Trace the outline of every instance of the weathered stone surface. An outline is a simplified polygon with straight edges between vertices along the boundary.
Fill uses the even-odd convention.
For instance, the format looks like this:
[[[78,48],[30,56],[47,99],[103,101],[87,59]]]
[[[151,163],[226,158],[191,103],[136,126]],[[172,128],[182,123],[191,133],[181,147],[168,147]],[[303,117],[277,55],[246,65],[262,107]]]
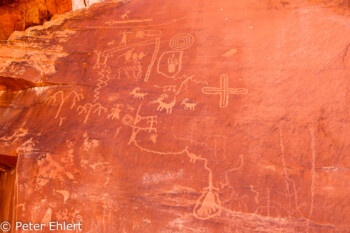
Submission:
[[[93,5],[90,9],[67,14],[54,21],[12,35],[8,43],[0,48],[0,75],[8,78],[2,84],[0,117],[1,133],[0,155],[18,156],[18,198],[16,218],[23,221],[44,222],[55,220],[73,222],[82,221],[84,232],[311,232],[324,233],[349,231],[350,178],[349,97],[349,46],[350,18],[320,2],[298,1],[288,4],[275,1],[227,1],[221,0],[171,1],[155,0],[151,2],[136,0],[125,4],[109,2]]]
[[[1,2],[0,7],[0,40],[6,40],[10,35],[14,31],[21,31],[28,27],[41,24],[49,20],[53,16],[58,14],[62,14],[71,10],[72,8],[72,0],[14,0],[12,1],[5,1]]]

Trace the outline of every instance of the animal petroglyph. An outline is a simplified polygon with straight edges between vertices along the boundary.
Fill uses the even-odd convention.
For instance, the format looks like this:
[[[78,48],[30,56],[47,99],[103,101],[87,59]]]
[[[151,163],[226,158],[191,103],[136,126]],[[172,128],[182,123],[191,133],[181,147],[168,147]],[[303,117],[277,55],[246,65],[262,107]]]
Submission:
[[[229,100],[229,95],[232,94],[247,94],[248,92],[248,90],[243,88],[229,88],[228,85],[228,77],[226,74],[222,74],[220,77],[220,87],[203,87],[201,91],[205,94],[213,95],[212,94],[218,95],[216,94],[220,95],[220,101],[219,106],[220,108],[224,108],[228,106]]]
[[[141,88],[137,87],[133,89],[129,94],[133,96],[134,99],[144,99],[144,97],[148,94],[146,93],[138,92],[141,90],[139,89]]]
[[[128,14],[129,16],[130,12],[128,9],[125,13],[120,16],[122,20],[128,19],[129,18]]]
[[[58,117],[65,102],[70,96],[73,96],[72,105],[71,104],[71,109],[76,105],[77,101],[84,99],[84,96],[81,94],[79,94],[75,91],[70,92],[67,96],[64,96],[64,92],[62,91],[57,91],[57,92],[48,98],[46,102],[48,104],[54,105],[59,98],[61,102],[60,101],[59,107],[56,113],[55,118],[55,119]]]
[[[168,114],[172,113],[172,110],[176,103],[176,97],[170,102],[164,102],[164,100],[168,98],[168,95],[166,94],[162,94],[158,99],[149,103],[149,104],[158,103],[157,111],[160,111],[165,110]]]
[[[157,72],[168,78],[173,79],[180,73],[182,65],[182,61],[183,53],[182,51],[169,51],[162,53],[158,61],[157,68]]]
[[[27,135],[28,133],[28,129],[18,128],[20,129],[18,129],[10,136],[4,136],[0,138],[0,141],[10,142],[13,143],[17,141],[18,141],[18,139],[23,137]]]
[[[181,105],[184,105],[184,109],[187,110],[189,110],[194,111],[195,107],[197,104],[198,103],[188,102],[189,100],[190,99],[186,98],[181,102]]]
[[[89,118],[90,115],[92,110],[93,110],[93,113],[97,113],[99,116],[101,113],[101,111],[107,112],[107,109],[104,107],[99,103],[94,104],[88,103],[87,104],[78,106],[77,110],[79,115],[83,113],[87,114],[86,115],[84,120],[84,124],[86,123]],[[95,110],[92,109],[96,108],[95,109]]]
[[[168,98],[169,96],[166,94],[162,94],[157,100],[153,101],[152,101],[148,104],[158,104],[157,111],[160,111],[165,110],[165,112],[169,114],[172,113],[172,110],[176,103],[176,99],[179,94],[186,83],[194,77],[192,76],[190,76],[181,82],[180,86],[176,92],[174,97],[171,102],[165,102],[164,100]]]
[[[175,35],[170,41],[169,44],[172,49],[177,50],[184,50],[190,47],[191,47],[194,42],[194,37],[190,34],[184,33],[183,33]]]

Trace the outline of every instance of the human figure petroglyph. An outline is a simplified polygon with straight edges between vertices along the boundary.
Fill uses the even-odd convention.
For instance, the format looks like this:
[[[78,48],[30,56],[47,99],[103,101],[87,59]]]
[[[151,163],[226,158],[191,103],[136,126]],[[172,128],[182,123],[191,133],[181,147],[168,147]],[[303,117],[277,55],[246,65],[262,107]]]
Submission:
[[[165,109],[166,113],[171,114],[172,112],[172,110],[175,105],[176,101],[176,97],[174,97],[172,101],[167,103],[163,101],[168,98],[168,95],[166,94],[162,94],[157,100],[153,101],[152,100],[149,104],[157,103],[158,104],[157,111],[161,111],[160,112]]]
[[[48,104],[54,105],[59,97],[60,97],[61,103],[60,101],[59,107],[56,113],[55,118],[55,119],[58,117],[65,102],[70,96],[73,96],[72,105],[71,104],[71,109],[76,105],[77,101],[84,99],[84,96],[81,94],[79,94],[75,91],[70,92],[65,98],[64,96],[64,92],[62,91],[57,91],[57,92],[48,98],[46,102]]]
[[[194,111],[195,107],[197,104],[197,103],[192,102],[188,102],[189,100],[189,98],[185,98],[181,103],[181,105],[184,105],[184,109],[187,110],[189,110]]]
[[[220,77],[220,87],[203,87],[202,90],[203,93],[206,94],[212,95],[213,94],[217,95],[217,93],[220,97],[220,101],[219,106],[220,108],[224,108],[228,106],[229,100],[229,95],[232,94],[247,94],[248,92],[248,90],[244,88],[229,88],[228,85],[228,77],[226,74],[222,74]]]
[[[99,103],[94,104],[88,103],[87,104],[78,106],[77,110],[79,115],[83,113],[87,114],[86,115],[84,120],[84,124],[86,123],[89,118],[90,115],[93,108],[95,108],[95,111],[94,109],[93,113],[97,113],[99,116],[101,113],[101,111],[107,112],[107,108],[104,107]]]
[[[146,93],[138,92],[141,90],[139,89],[141,88],[137,87],[133,89],[129,94],[133,96],[134,99],[144,99],[144,97],[148,94]]]
[[[122,109],[122,107],[125,105],[121,104],[115,104],[113,109],[112,107],[111,113],[106,117],[113,120],[115,119],[119,119],[120,117],[120,113]]]
[[[122,38],[119,44],[126,46],[127,42],[127,35],[131,33],[131,32],[124,31],[122,34]]]

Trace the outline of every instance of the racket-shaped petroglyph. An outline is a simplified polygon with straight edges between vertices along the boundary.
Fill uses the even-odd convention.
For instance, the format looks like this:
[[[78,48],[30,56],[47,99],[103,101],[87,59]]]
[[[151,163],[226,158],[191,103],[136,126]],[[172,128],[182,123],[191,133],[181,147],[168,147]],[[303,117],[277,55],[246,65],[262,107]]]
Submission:
[[[138,87],[137,87],[133,89],[129,94],[133,96],[134,99],[140,99],[138,100],[143,99],[144,99],[144,98],[147,94],[148,93],[140,92],[140,88]]]
[[[193,215],[198,219],[202,220],[206,220],[214,217],[220,214],[222,206],[221,207],[221,202],[218,193],[218,189],[211,188],[206,188],[202,193],[200,197],[197,201],[193,210]]]
[[[93,103],[86,103],[88,104],[78,106],[77,110],[79,115],[82,114],[86,114],[84,120],[84,125],[87,122],[91,113],[91,112],[96,113],[97,113],[99,117],[101,114],[101,112],[107,112],[107,108],[103,107],[100,103],[91,104]]]
[[[70,97],[74,97],[72,99],[71,110],[74,106],[75,108],[76,103],[81,100],[85,98],[84,97],[82,94],[78,94],[76,91],[72,91],[67,95],[65,97],[65,93],[62,91],[57,91],[57,92],[50,96],[46,101],[47,104],[50,105],[55,105],[57,101],[58,103],[59,101],[59,106],[56,113],[55,118],[55,120],[59,116],[63,106],[67,99],[69,99]]]
[[[202,91],[204,94],[213,95],[219,95],[220,97],[219,107],[221,108],[225,108],[228,106],[229,100],[229,95],[232,94],[248,94],[248,90],[244,88],[229,88],[228,85],[228,77],[226,74],[222,74],[220,77],[220,86],[218,87],[204,87],[203,86]]]

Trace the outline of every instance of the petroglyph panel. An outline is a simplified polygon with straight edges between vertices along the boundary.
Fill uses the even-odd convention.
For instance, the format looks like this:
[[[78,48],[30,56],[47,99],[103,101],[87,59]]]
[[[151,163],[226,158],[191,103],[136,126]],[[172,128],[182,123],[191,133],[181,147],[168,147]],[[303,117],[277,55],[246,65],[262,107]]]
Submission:
[[[140,0],[121,2],[104,2],[87,9],[65,15],[43,27],[33,28],[15,37],[0,49],[0,76],[13,78],[13,83],[0,81],[0,154],[18,156],[18,196],[16,214],[22,221],[81,221],[85,233],[134,232],[307,232],[312,233],[347,232],[349,228],[349,160],[347,154],[350,148],[349,94],[348,61],[349,33],[348,18],[306,1],[298,1],[289,6],[280,3],[257,1],[195,0],[190,4],[185,0],[173,1],[155,0],[146,4]],[[30,81],[31,85],[22,85],[18,77]]]

